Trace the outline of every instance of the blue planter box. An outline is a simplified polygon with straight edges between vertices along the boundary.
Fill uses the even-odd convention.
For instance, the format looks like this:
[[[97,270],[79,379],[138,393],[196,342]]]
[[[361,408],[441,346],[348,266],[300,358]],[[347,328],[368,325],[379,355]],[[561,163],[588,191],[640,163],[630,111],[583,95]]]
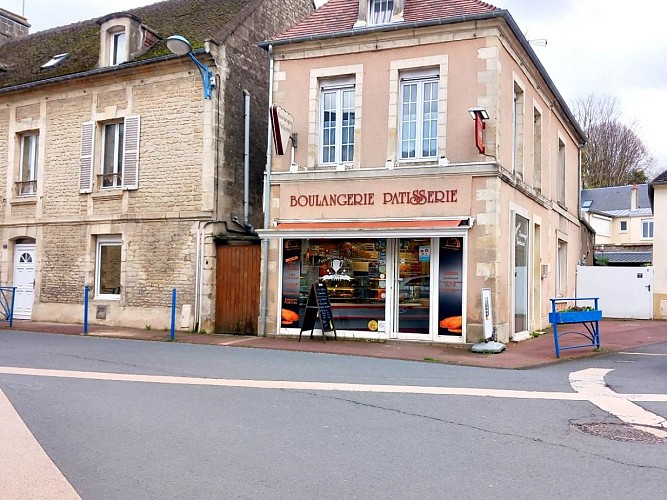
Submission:
[[[555,324],[580,323],[594,321],[600,321],[602,318],[602,310],[590,310],[588,311],[550,312],[549,314],[549,319],[550,323]]]

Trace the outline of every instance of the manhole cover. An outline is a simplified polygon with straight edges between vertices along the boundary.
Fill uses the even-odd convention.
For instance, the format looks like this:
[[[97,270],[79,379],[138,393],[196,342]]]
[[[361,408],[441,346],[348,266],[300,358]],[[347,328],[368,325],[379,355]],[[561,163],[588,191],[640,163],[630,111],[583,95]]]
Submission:
[[[653,444],[660,444],[667,443],[667,438],[658,436],[646,431],[628,424],[610,423],[599,422],[595,423],[575,423],[574,425],[584,433],[601,437],[618,441],[631,442],[637,442]]]

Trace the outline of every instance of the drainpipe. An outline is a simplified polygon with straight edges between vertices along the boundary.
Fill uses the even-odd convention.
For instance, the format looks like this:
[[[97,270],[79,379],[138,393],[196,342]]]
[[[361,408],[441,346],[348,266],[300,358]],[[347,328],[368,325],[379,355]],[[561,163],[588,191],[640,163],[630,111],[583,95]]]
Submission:
[[[244,116],[245,122],[244,127],[244,196],[243,200],[244,212],[244,224],[246,228],[249,226],[249,161],[250,139],[250,93],[245,89],[243,90],[244,98]]]
[[[270,223],[270,181],[272,154],[272,128],[269,114],[273,101],[274,58],[272,44],[268,45],[269,63],[269,84],[268,107],[267,112],[268,126],[266,160],[266,167],[264,183],[264,221],[263,228],[268,230]],[[259,336],[263,337],[266,336],[266,324],[268,308],[268,267],[269,241],[266,237],[261,240],[262,247],[261,252],[262,268],[261,272],[262,276],[261,288],[260,305]]]

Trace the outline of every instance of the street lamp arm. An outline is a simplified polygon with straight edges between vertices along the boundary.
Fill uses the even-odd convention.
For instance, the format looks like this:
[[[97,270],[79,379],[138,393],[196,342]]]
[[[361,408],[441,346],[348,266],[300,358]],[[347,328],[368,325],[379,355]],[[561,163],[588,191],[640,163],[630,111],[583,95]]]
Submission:
[[[213,80],[213,74],[209,67],[202,64],[195,56],[192,52],[188,52],[188,54],[198,69],[202,79],[203,85],[204,99],[211,99],[212,94],[212,90],[215,86]]]
[[[172,35],[166,39],[165,43],[168,49],[173,53],[180,56],[188,54],[199,71],[203,84],[204,99],[211,99],[212,91],[215,85],[214,84],[213,73],[209,68],[197,60],[192,51],[192,46],[187,39],[179,35]]]

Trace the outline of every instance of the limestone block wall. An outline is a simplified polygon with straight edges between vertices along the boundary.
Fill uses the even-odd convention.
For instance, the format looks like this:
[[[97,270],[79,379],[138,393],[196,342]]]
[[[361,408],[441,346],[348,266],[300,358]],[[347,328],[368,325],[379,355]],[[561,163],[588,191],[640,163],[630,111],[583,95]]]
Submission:
[[[263,186],[263,174],[266,162],[268,91],[268,71],[269,57],[266,51],[256,45],[258,41],[266,40],[283,31],[303,18],[314,9],[311,0],[265,0],[226,40],[220,71],[224,89],[224,99],[220,111],[220,129],[224,131],[225,140],[220,153],[219,171],[220,217],[224,219],[232,212],[243,215],[244,141],[244,89],[250,93],[251,104],[250,157],[250,183],[249,187],[250,223],[257,228],[261,227],[263,220],[262,206]]]
[[[124,299],[126,304],[135,307],[169,307],[172,287],[177,289],[178,300],[182,304],[194,302],[194,295],[196,240],[195,225],[187,221],[173,222],[128,223],[125,227],[124,237],[127,241],[125,252],[125,272]]]
[[[80,93],[71,97],[65,94],[55,95],[46,101],[46,127],[40,137],[45,143],[45,153],[41,163],[43,184],[42,217],[47,218],[66,216],[83,216],[86,212],[81,210],[87,207],[81,203],[83,196],[79,194],[79,165],[81,134],[81,124],[91,119],[92,96]]]
[[[139,180],[139,189],[131,193],[128,200],[128,213],[156,213],[212,210],[212,203],[202,204],[202,184],[203,154],[202,139],[204,134],[203,109],[205,104],[201,95],[201,89],[192,83],[195,76],[185,73],[181,78],[158,81],[154,83],[133,86],[131,114],[141,116],[141,138]]]
[[[41,301],[60,304],[75,303],[83,304],[83,288],[86,283],[86,252],[88,245],[85,226],[76,224],[70,225],[63,224],[43,228],[38,239],[38,250],[40,266],[39,273],[39,295]]]

